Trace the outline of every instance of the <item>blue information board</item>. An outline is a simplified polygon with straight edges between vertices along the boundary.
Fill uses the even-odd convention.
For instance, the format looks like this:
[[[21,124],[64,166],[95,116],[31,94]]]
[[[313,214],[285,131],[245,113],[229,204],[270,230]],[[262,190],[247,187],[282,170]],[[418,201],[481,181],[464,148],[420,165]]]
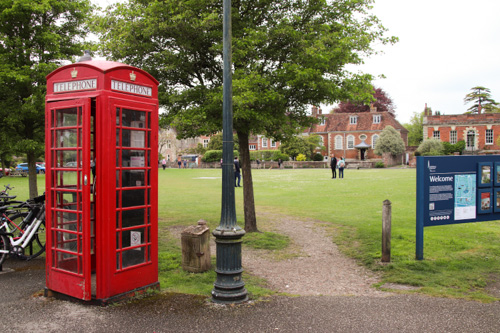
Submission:
[[[488,155],[486,156],[449,156],[417,157],[417,215],[416,238],[416,259],[423,260],[423,233],[424,227],[451,224],[500,220],[500,155]]]

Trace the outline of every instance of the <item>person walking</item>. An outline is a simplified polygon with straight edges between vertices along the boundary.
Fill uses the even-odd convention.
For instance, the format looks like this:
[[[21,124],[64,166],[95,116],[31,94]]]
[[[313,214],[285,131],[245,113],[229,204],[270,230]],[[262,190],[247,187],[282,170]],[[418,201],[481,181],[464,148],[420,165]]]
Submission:
[[[343,157],[338,161],[337,166],[339,170],[339,178],[343,178],[344,175],[345,161],[344,157]]]
[[[283,162],[281,158],[279,158],[278,163],[279,169],[281,169],[282,168],[282,164]]]
[[[181,157],[180,155],[177,160],[178,168],[181,169],[181,163],[182,165]]]
[[[167,163],[164,157],[161,162],[163,170],[167,169],[166,168],[166,163]]]
[[[332,179],[335,179],[336,177],[337,160],[334,154],[332,154],[331,157],[331,161],[330,166],[332,170]]]
[[[235,187],[241,187],[240,184],[241,178],[240,169],[240,165],[238,159],[238,157],[235,157],[234,160],[234,169],[235,183]]]

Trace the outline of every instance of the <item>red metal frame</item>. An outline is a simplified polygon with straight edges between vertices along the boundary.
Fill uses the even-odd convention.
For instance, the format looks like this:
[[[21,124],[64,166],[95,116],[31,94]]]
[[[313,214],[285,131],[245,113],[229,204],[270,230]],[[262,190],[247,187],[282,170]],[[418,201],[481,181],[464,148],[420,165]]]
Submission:
[[[157,202],[158,177],[157,170],[158,114],[157,81],[147,73],[139,69],[119,63],[100,61],[89,61],[62,67],[47,76],[46,132],[47,254],[46,279],[47,289],[84,300],[105,299],[158,283],[157,220],[158,213]],[[95,161],[95,177],[91,167]]]

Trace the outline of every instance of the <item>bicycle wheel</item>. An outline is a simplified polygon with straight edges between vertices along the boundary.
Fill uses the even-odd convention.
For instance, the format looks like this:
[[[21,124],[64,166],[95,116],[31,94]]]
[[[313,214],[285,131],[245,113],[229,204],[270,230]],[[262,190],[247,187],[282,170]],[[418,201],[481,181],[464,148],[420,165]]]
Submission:
[[[0,266],[1,266],[7,257],[9,252],[9,239],[4,235],[0,235]]]
[[[40,255],[45,251],[46,233],[45,224],[44,220],[40,225],[32,240],[29,244],[24,251],[24,254],[20,256],[21,259],[28,260],[34,259]]]

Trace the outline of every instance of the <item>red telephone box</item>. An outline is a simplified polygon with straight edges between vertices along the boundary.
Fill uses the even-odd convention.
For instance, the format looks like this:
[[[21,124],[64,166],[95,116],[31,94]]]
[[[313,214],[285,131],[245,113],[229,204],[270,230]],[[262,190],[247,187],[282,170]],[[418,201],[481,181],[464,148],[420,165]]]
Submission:
[[[82,300],[103,302],[149,288],[159,288],[158,277],[157,223],[158,155],[158,116],[157,81],[147,72],[122,63],[103,61],[84,61],[59,68],[47,76],[46,119],[46,256],[46,293],[54,295],[63,294]]]

